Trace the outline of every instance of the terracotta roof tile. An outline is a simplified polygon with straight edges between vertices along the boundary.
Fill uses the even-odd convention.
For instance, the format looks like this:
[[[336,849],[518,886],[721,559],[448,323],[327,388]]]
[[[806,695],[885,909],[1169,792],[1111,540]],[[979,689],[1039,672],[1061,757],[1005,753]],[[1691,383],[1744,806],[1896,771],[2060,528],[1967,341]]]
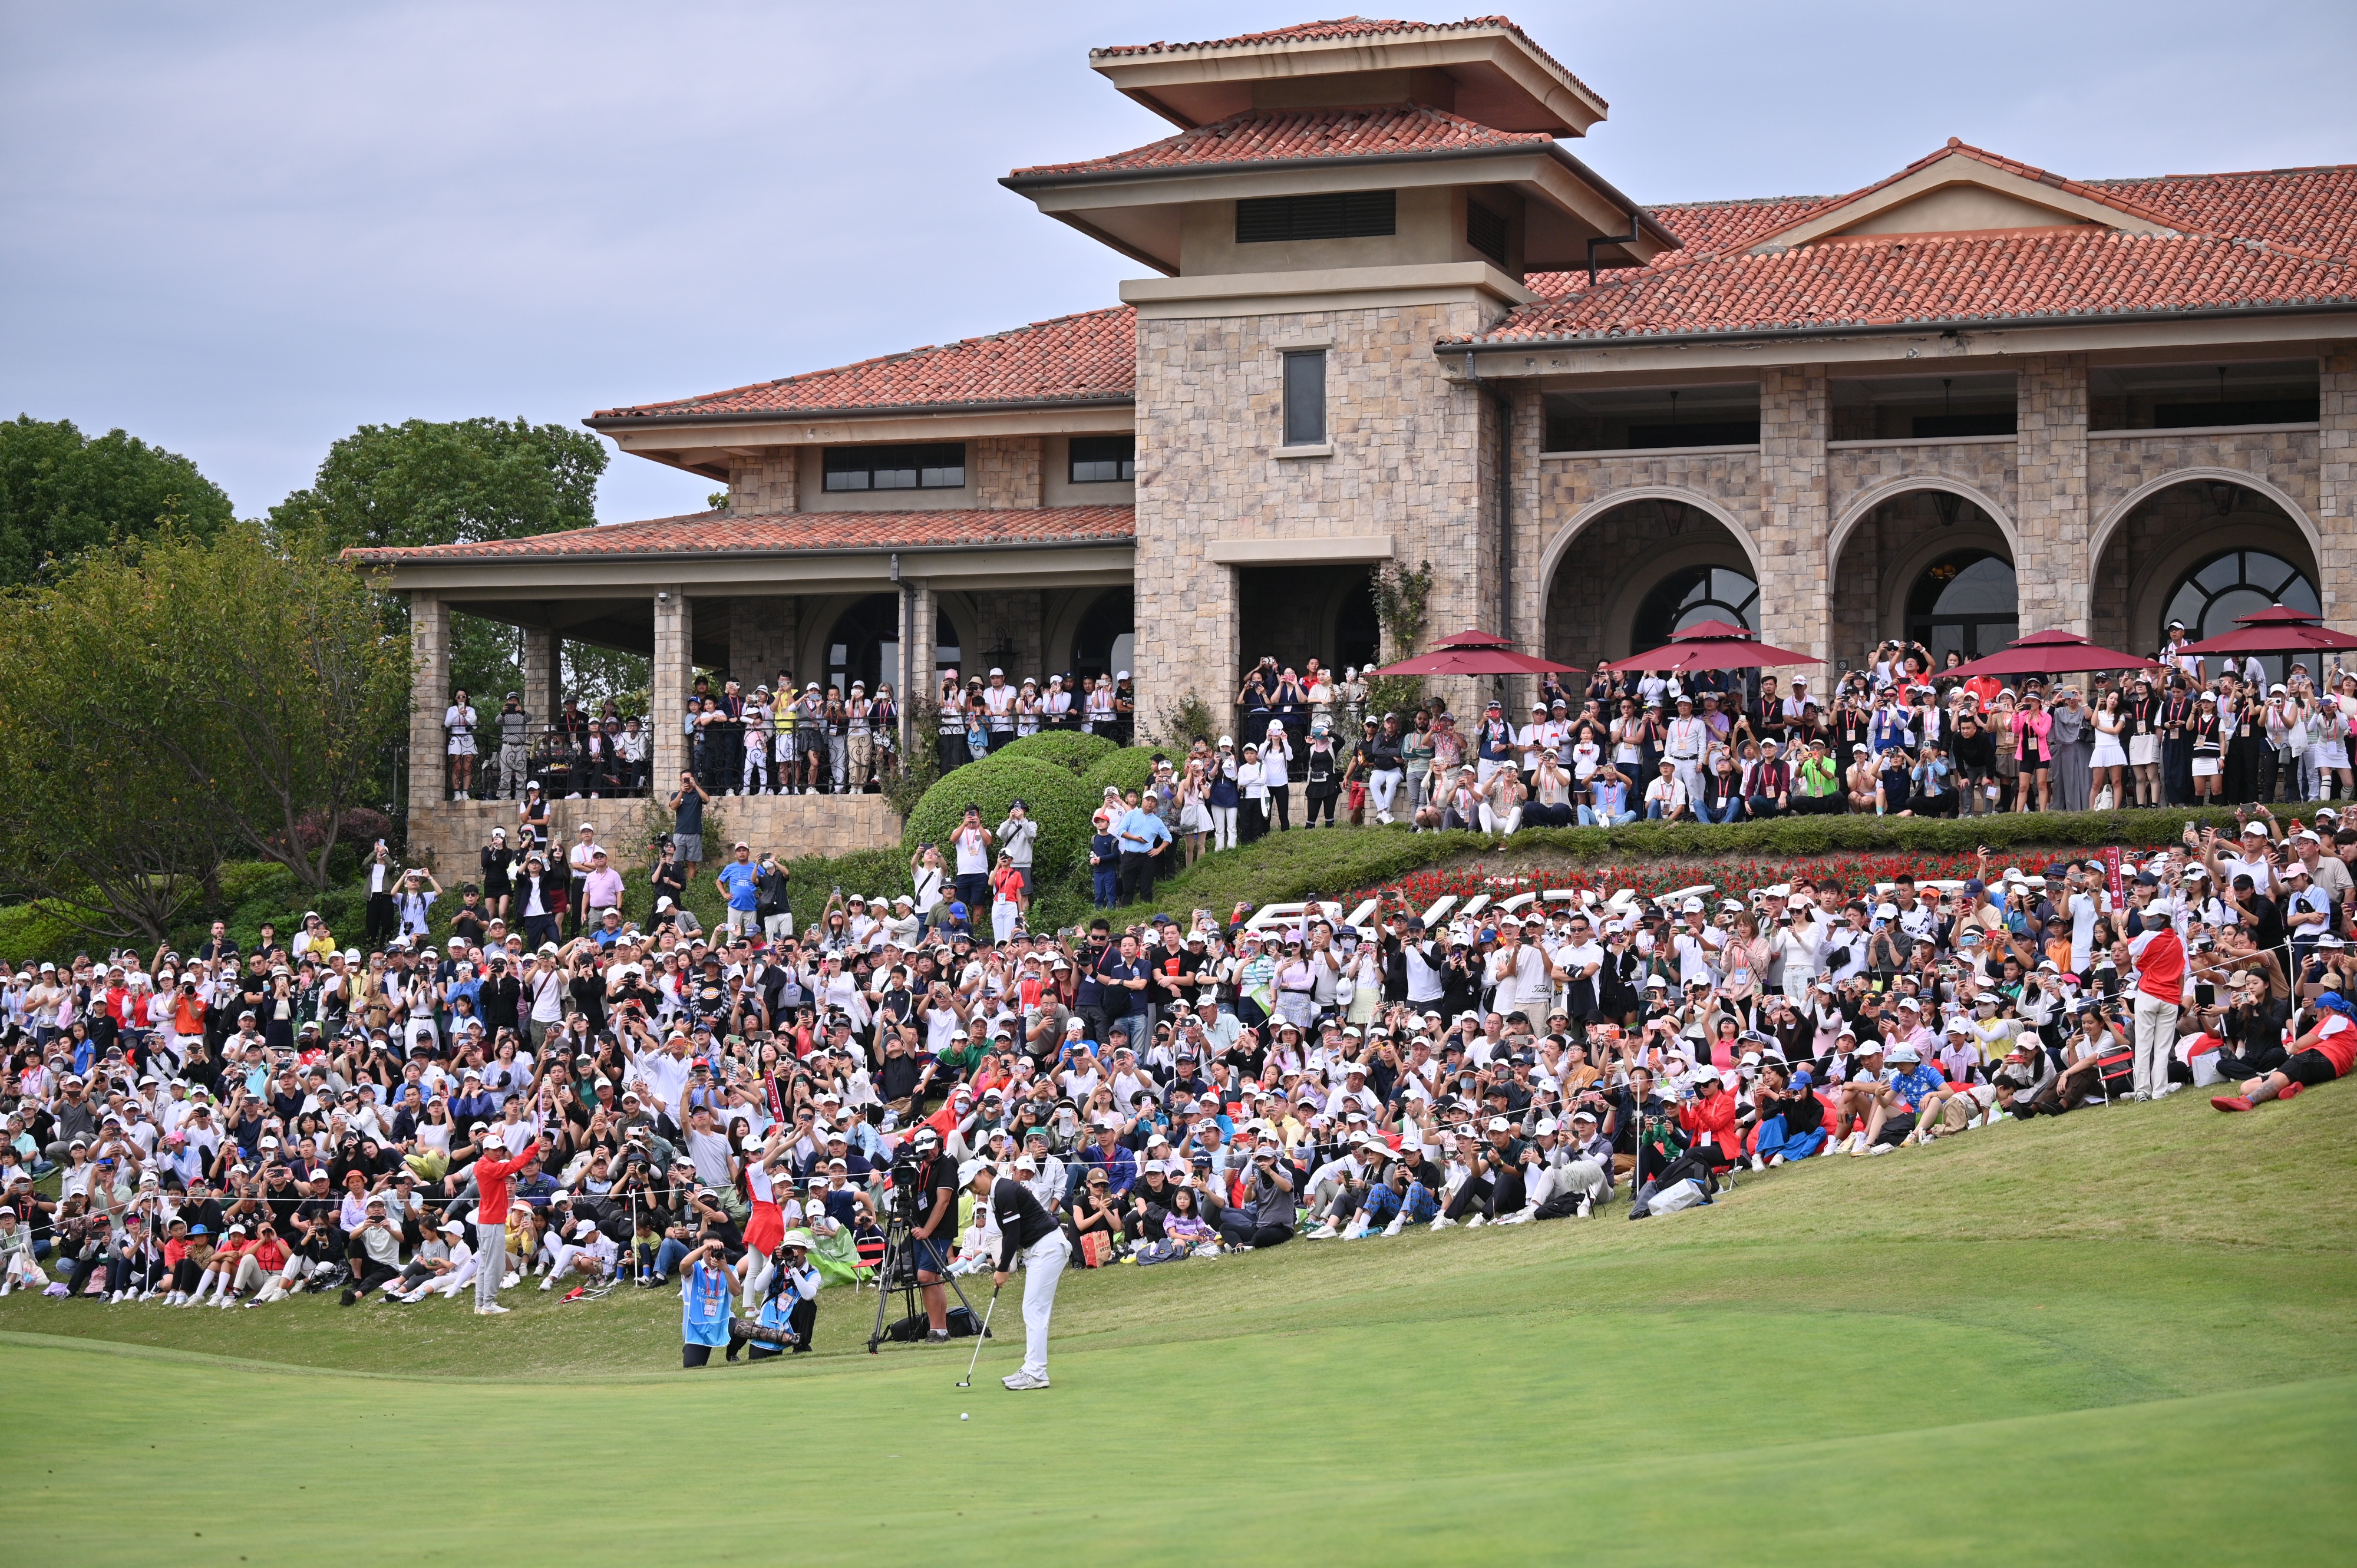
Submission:
[[[1543,133],[1505,133],[1426,105],[1408,104],[1354,108],[1247,111],[1130,151],[1085,161],[1017,169],[1010,177],[1131,172],[1433,152],[1554,147],[1555,139]]]
[[[1277,29],[1213,40],[1178,42],[1158,41],[1141,45],[1106,47],[1091,50],[1092,59],[1129,57],[1215,49],[1234,49],[1296,41],[1336,41],[1391,36],[1496,28],[1511,33],[1534,54],[1595,97],[1591,91],[1505,16],[1492,15],[1447,24],[1353,16],[1298,24]]]
[[[344,558],[359,564],[391,565],[450,561],[537,560],[623,557],[667,553],[768,555],[803,552],[970,547],[1058,543],[1128,542],[1135,537],[1134,507],[1103,505],[1027,510],[966,510],[891,512],[819,512],[752,516],[704,512],[496,541],[431,546],[348,550]]]
[[[2357,262],[2357,166],[2340,166],[2086,182],[2094,190],[2118,193],[2169,219],[2180,229],[2259,242],[2346,262]]]
[[[2357,301],[2357,270],[2239,241],[2207,236],[2148,237],[2073,228],[1987,236],[1879,235],[1873,242],[1806,246],[1773,254],[1674,252],[1666,264],[1605,274],[1592,291],[1577,276],[1560,296],[1519,310],[1476,340],[1490,342],[1947,322]]]
[[[1130,399],[1136,373],[1135,313],[1125,306],[1048,320],[994,335],[929,347],[687,399],[601,410],[592,422],[884,411],[950,404]]]

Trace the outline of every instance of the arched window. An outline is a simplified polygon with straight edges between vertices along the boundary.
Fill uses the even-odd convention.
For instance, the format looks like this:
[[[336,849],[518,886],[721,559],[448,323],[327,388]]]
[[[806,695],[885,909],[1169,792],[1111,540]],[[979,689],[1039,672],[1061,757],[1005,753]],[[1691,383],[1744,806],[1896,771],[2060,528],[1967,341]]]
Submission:
[[[1717,620],[1745,627],[1755,634],[1760,629],[1758,581],[1743,571],[1725,566],[1688,568],[1670,575],[1645,596],[1632,627],[1632,648],[1638,651],[1664,644],[1674,632],[1706,621]]]
[[[2279,604],[2310,614],[2320,614],[2320,601],[2315,585],[2298,567],[2273,554],[2256,551],[2230,551],[2215,555],[2185,575],[2169,598],[2160,627],[2152,629],[2155,647],[2166,640],[2166,628],[2169,622],[2183,621],[2189,640],[2197,641],[2236,630],[2235,619]],[[2282,679],[2290,660],[2281,656],[2263,656],[2260,661],[2270,681]]]
[[[1072,656],[1073,672],[1085,680],[1134,669],[1134,590],[1119,587],[1103,593],[1086,613],[1075,633]]]
[[[2250,615],[2276,604],[2312,614],[2320,612],[2320,602],[2314,585],[2300,569],[2276,556],[2255,551],[2230,551],[2212,557],[2184,576],[2169,599],[2161,628],[2151,628],[2157,639],[2164,635],[2169,621],[2183,621],[2190,639],[2199,640],[2233,631],[2236,618]]]
[[[1969,660],[1996,651],[2019,636],[2018,588],[2015,569],[2005,558],[1987,552],[1967,550],[1947,554],[1926,569],[1910,590],[1907,608],[1907,638],[1930,649],[1936,668],[1952,650]]]
[[[900,686],[899,636],[899,600],[894,594],[882,594],[866,596],[845,609],[838,618],[826,645],[827,682],[848,694],[852,682],[862,682],[872,696],[880,682]]]

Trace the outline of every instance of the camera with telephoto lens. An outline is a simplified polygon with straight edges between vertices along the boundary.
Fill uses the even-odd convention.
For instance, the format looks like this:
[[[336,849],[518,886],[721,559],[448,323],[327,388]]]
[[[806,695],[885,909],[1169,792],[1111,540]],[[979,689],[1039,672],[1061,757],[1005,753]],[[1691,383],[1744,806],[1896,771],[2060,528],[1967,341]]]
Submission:
[[[890,1184],[888,1199],[890,1214],[911,1226],[921,1219],[921,1164],[914,1151],[905,1146],[897,1154],[889,1169]]]

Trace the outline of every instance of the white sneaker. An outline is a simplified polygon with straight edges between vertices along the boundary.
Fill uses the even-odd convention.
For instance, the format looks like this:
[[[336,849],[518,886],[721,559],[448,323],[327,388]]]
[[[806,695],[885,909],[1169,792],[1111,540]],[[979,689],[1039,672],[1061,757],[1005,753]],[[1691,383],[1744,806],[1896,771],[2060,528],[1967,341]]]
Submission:
[[[512,1309],[495,1304],[488,1306],[478,1307],[474,1310],[478,1316],[493,1316],[509,1314]]]
[[[2149,1097],[2147,1091],[2140,1090],[2133,1091],[2132,1100],[2136,1102],[2146,1102]]]
[[[1044,1389],[1050,1387],[1049,1380],[1045,1375],[1037,1375],[1022,1370],[1002,1379],[1003,1386],[1011,1391],[1017,1391]]]
[[[1436,1218],[1431,1223],[1428,1229],[1436,1232],[1457,1227],[1458,1222],[1444,1214]]]
[[[546,1292],[552,1289],[554,1283],[554,1276],[544,1276],[538,1288],[543,1292]]]
[[[1528,1224],[1535,1219],[1535,1211],[1531,1208],[1524,1208],[1508,1216],[1498,1219],[1494,1223],[1501,1226]]]
[[[234,1307],[238,1305],[236,1295],[232,1294],[220,1294],[217,1298],[218,1305],[224,1309]]]
[[[1584,1219],[1590,1217],[1593,1208],[1593,1199],[1584,1196],[1579,1201],[1576,1210],[1577,1217]]]
[[[1751,1168],[1756,1172],[1764,1172],[1769,1168],[1767,1161],[1755,1154],[1751,1158]]]
[[[1402,1231],[1405,1222],[1405,1214],[1395,1216],[1394,1219],[1388,1223],[1382,1232],[1383,1236],[1388,1238],[1398,1236]]]
[[[1887,1144],[1877,1144],[1865,1150],[1866,1155],[1869,1156],[1877,1156],[1885,1155],[1894,1152],[1894,1145]]]
[[[1766,1165],[1766,1168],[1773,1168],[1785,1163],[1785,1156],[1779,1153],[1769,1159]]]
[[[2188,1086],[2179,1083],[2172,1082],[2154,1092],[2153,1098],[2157,1100],[2166,1098],[2179,1091]]]
[[[513,1289],[520,1283],[522,1277],[519,1272],[510,1271],[502,1277],[500,1289]]]
[[[1486,1215],[1477,1213],[1465,1223],[1468,1230],[1481,1228],[1488,1220]]]
[[[1330,1222],[1319,1226],[1306,1233],[1306,1239],[1324,1240],[1338,1238],[1339,1232]]]
[[[121,1304],[129,1293],[122,1290],[118,1290],[110,1294],[107,1299],[107,1305],[114,1305]]]

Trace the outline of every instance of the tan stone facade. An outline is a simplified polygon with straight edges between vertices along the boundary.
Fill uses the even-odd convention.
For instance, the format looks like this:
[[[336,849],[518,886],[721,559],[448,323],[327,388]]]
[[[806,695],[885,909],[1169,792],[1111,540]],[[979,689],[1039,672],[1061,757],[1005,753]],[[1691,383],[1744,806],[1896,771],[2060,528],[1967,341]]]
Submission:
[[[708,820],[720,832],[706,832],[706,867],[716,865],[736,840],[797,856],[896,848],[899,842],[899,824],[881,795],[737,797],[714,802]],[[455,898],[461,882],[479,877],[479,853],[495,825],[515,832],[520,811],[512,800],[441,801],[429,811],[412,811],[405,855],[434,868],[447,893]],[[599,841],[614,848],[625,871],[651,864],[646,824],[655,820],[644,798],[560,800],[551,802],[552,836],[560,849],[572,841],[572,828],[586,821],[597,828]]]
[[[1136,612],[1140,709],[1147,711],[1193,692],[1219,708],[1241,679],[1235,568],[1212,560],[1215,541],[1292,547],[1269,559],[1317,564],[1319,539],[1389,534],[1394,560],[1432,563],[1436,579],[1426,622],[1435,631],[1494,621],[1500,565],[1492,489],[1495,437],[1486,440],[1482,392],[1454,379],[1431,351],[1437,338],[1487,325],[1478,305],[1383,306],[1288,314],[1140,320],[1138,350]],[[1326,351],[1328,431],[1324,450],[1281,456],[1283,352],[1303,348]]]

